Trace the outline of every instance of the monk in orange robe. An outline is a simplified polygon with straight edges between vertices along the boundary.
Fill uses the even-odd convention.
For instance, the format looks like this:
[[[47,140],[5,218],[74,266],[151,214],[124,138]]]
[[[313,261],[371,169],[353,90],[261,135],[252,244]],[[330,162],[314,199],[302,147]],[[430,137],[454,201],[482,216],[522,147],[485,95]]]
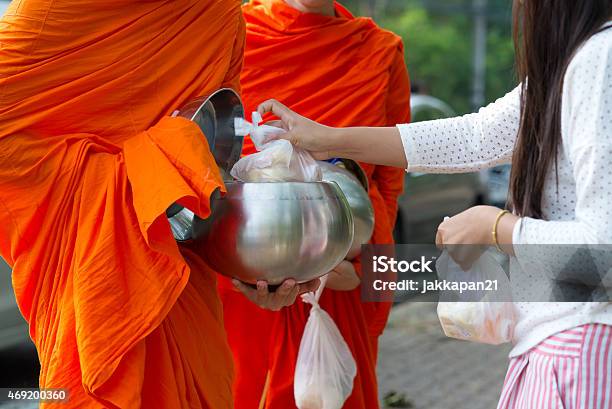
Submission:
[[[244,69],[241,78],[246,112],[254,111],[259,103],[269,98],[277,99],[301,114],[331,126],[388,126],[409,121],[409,83],[400,37],[379,28],[371,19],[354,17],[343,6],[330,0],[253,0],[243,6],[247,29]],[[293,392],[294,371],[299,347],[310,306],[299,302],[278,312],[260,310],[232,288],[228,281],[221,280],[220,285],[225,315],[225,324],[235,361],[237,376],[235,386],[236,409],[286,409],[295,407]],[[387,321],[391,303],[362,303],[358,285],[359,264],[356,259],[353,264],[345,263],[330,274],[330,286],[323,293],[320,304],[333,318],[356,359],[358,370],[352,393],[344,408],[378,408],[378,396],[375,370],[377,341]],[[403,188],[404,170],[362,163],[370,184],[370,197],[374,206],[376,222],[372,243],[393,243],[392,233],[397,211],[397,199]],[[249,154],[255,151],[252,143],[247,140],[243,153]]]
[[[56,405],[62,408],[232,408],[232,356],[228,347],[214,272],[186,250],[180,251],[172,236],[164,211],[176,201],[204,218],[209,214],[209,199],[214,190],[225,188],[203,134],[195,123],[168,115],[194,97],[210,94],[223,86],[238,90],[244,43],[244,22],[238,0],[199,1],[195,0],[25,0],[12,2],[0,25],[0,254],[10,265],[17,302],[27,322],[41,362],[40,387],[68,389],[68,402]]]

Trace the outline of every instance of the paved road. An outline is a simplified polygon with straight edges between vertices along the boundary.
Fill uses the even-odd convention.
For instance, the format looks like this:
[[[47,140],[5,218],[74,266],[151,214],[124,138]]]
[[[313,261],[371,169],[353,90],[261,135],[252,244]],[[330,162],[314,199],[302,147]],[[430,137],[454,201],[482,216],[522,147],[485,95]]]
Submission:
[[[405,395],[414,409],[494,409],[497,403],[507,365],[507,357],[510,347],[506,345],[497,347],[454,340],[445,337],[440,327],[436,313],[436,303],[406,302],[395,307],[392,311],[390,321],[380,341],[378,372],[380,393],[381,397],[392,391]]]

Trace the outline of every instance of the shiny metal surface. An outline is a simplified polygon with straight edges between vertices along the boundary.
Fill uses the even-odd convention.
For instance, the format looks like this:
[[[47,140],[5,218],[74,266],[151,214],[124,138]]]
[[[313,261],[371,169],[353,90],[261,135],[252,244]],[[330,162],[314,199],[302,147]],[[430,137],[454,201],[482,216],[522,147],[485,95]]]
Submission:
[[[244,109],[239,96],[233,89],[223,88],[206,97],[201,97],[189,102],[179,110],[178,116],[184,117],[197,123],[204,134],[219,168],[227,174],[239,159],[241,154],[244,136],[235,135],[234,118],[244,118]]]
[[[357,178],[366,192],[369,192],[369,181],[367,175],[361,166],[355,161],[350,159],[340,158],[334,162],[335,165],[347,170],[354,176]]]
[[[236,135],[234,124],[234,118],[244,118],[244,109],[239,96],[233,89],[225,88],[216,91],[211,95],[197,98],[189,102],[178,111],[178,116],[184,117],[197,123],[207,140],[210,149],[225,181],[231,181],[230,170],[239,159],[241,154],[244,136]],[[190,240],[192,235],[191,229],[194,213],[177,204],[173,204],[166,212],[174,238],[180,242]]]
[[[169,210],[169,211],[174,207],[178,208],[177,212],[168,217],[173,235],[176,240],[180,242],[190,240],[192,237],[192,226],[194,217],[194,213],[190,210],[174,203]]]
[[[353,220],[348,201],[336,184],[323,182],[311,183],[251,183],[231,182],[226,184],[228,192],[224,197],[216,197],[211,201],[212,215],[204,221],[195,216],[193,228],[193,240],[180,244],[189,247],[198,254],[215,270],[224,275],[237,278],[248,283],[254,283],[258,280],[267,280],[269,284],[276,285],[288,278],[293,278],[300,282],[311,280],[327,273],[345,258],[353,240]]]
[[[333,182],[337,183],[345,195],[350,206],[354,221],[354,238],[350,249],[347,255],[347,259],[351,260],[359,255],[361,251],[361,245],[369,242],[372,236],[375,222],[373,206],[366,190],[367,186],[367,177],[359,165],[353,161],[344,159],[338,164],[333,164],[326,162],[318,162],[321,168],[324,181]]]

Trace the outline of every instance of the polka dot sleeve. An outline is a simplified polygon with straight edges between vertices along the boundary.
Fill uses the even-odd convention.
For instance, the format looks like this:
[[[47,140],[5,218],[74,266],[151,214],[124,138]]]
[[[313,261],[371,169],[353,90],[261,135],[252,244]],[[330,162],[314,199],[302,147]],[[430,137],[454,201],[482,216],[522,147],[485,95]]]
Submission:
[[[472,172],[510,162],[520,120],[520,88],[518,88],[491,104],[481,109],[476,113],[454,118],[408,124],[398,125],[408,162],[408,171],[431,173],[457,173]]]

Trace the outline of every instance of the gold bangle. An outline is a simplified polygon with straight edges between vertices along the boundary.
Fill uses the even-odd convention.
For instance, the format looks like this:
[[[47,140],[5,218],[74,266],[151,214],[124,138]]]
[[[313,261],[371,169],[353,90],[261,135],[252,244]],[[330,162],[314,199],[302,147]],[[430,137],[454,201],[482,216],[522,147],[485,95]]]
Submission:
[[[503,210],[498,213],[498,214],[495,221],[492,232],[493,242],[499,252],[503,253],[503,251],[499,244],[497,232],[498,226],[501,219],[505,214],[511,213],[507,210]]]

